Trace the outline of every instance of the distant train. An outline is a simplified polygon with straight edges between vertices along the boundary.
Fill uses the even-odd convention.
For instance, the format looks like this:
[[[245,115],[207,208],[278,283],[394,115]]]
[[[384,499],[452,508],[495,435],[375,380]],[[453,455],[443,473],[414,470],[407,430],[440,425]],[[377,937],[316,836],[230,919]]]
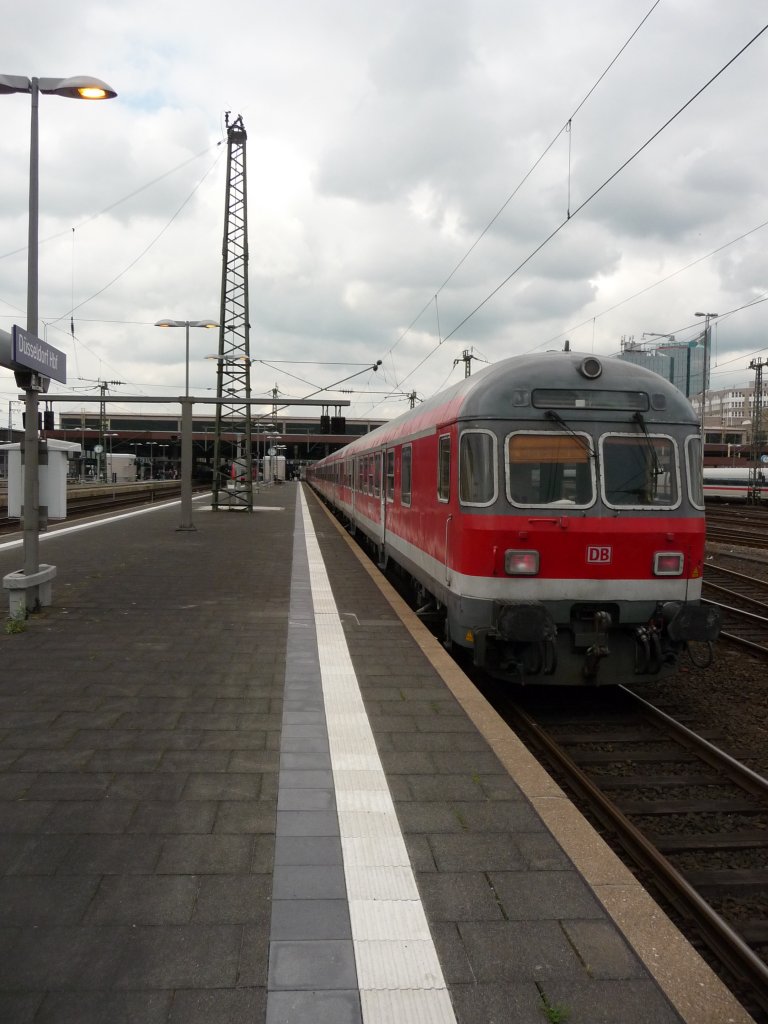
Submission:
[[[751,469],[747,467],[703,467],[703,487],[705,499],[762,502],[768,501],[768,482],[765,469]]]
[[[392,565],[414,585],[422,616],[438,623],[446,646],[467,648],[476,664],[495,677],[514,682],[576,685],[650,680],[671,669],[690,641],[712,642],[719,633],[718,612],[700,604],[705,538],[699,423],[689,403],[673,385],[646,369],[608,358],[567,352],[513,357],[486,368],[308,468],[307,481],[375,552],[380,566]]]

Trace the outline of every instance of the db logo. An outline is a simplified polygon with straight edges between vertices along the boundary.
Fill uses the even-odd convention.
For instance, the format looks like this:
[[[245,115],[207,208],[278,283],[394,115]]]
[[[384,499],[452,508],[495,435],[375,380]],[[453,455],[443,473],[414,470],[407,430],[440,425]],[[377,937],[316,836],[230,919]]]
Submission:
[[[587,549],[587,562],[592,563],[607,564],[611,562],[612,554],[612,548],[609,546],[593,545],[589,545]]]

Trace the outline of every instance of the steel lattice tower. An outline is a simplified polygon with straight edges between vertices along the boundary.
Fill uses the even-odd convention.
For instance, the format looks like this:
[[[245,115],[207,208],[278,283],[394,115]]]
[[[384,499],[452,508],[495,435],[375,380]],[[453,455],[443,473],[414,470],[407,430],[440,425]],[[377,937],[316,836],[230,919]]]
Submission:
[[[227,177],[222,255],[222,279],[217,377],[217,404],[214,451],[212,507],[253,511],[252,455],[250,403],[251,392],[250,383],[247,210],[246,157],[246,134],[241,114],[230,124],[227,112]]]

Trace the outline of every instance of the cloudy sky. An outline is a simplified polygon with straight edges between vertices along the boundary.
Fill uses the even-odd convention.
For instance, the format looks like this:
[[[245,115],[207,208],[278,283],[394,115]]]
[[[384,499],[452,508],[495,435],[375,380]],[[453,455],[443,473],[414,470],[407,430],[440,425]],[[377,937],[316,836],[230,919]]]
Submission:
[[[281,1],[121,0],[67,6],[56,0],[11,5],[3,14],[0,73],[46,77],[92,74],[112,84],[118,99],[91,105],[43,95],[40,104],[40,336],[67,354],[68,382],[51,390],[81,393],[111,380],[111,394],[179,395],[184,387],[184,332],[155,329],[155,320],[219,318],[226,175],[226,110],[246,126],[252,392],[299,398],[352,377],[324,394],[353,401],[347,415],[386,417],[404,411],[410,391],[424,398],[463,375],[462,352],[473,355],[472,369],[515,353],[563,347],[613,355],[625,340],[655,333],[689,342],[702,331],[695,311],[714,312],[712,387],[750,384],[749,360],[768,357],[768,30],[766,0],[516,0],[286,0]],[[30,97],[0,94],[0,328],[25,324]],[[215,394],[216,331],[190,331],[192,392]],[[0,368],[0,426],[19,395],[10,372]]]

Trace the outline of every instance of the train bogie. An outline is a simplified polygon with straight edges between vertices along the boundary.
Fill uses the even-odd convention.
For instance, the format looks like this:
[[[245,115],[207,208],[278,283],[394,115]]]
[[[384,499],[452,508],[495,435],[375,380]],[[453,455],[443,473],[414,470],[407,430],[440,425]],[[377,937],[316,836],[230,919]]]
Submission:
[[[381,564],[394,564],[421,593],[421,615],[440,622],[445,643],[469,650],[476,664],[495,676],[515,682],[577,685],[649,679],[669,670],[690,641],[713,641],[719,629],[715,614],[699,604],[705,551],[700,438],[694,412],[682,395],[655,373],[617,361],[564,353],[512,358],[487,369],[321,461],[308,474],[309,481],[374,549]]]

